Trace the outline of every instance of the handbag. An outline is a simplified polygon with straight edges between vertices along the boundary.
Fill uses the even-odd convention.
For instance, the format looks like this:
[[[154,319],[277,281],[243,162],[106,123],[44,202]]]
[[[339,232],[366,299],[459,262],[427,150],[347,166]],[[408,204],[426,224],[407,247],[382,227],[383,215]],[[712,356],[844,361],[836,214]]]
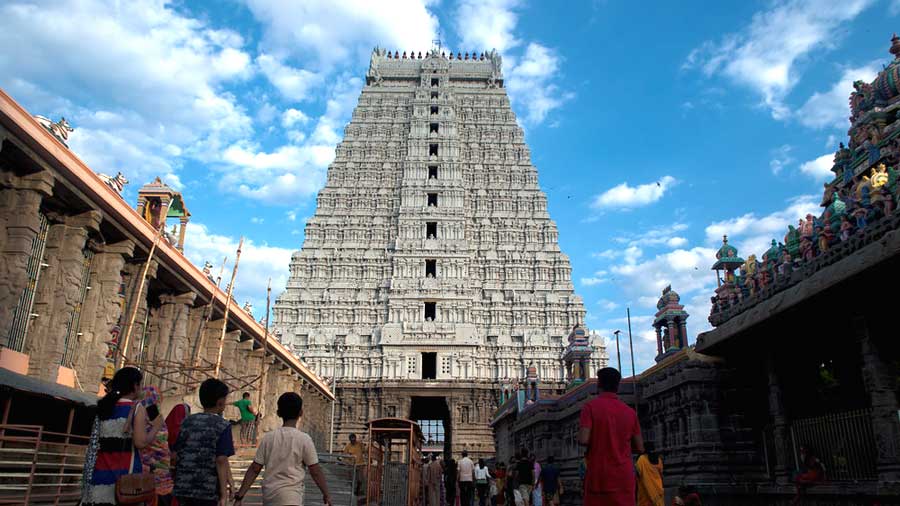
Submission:
[[[135,473],[133,467],[134,460],[132,457],[132,469],[129,470],[129,474],[119,476],[116,481],[115,488],[115,493],[117,504],[135,504],[156,505],[157,499],[154,475],[148,472],[143,472],[143,466],[140,472]],[[131,424],[129,424],[133,430],[134,423],[135,405],[130,412]],[[132,442],[132,451],[135,451]]]

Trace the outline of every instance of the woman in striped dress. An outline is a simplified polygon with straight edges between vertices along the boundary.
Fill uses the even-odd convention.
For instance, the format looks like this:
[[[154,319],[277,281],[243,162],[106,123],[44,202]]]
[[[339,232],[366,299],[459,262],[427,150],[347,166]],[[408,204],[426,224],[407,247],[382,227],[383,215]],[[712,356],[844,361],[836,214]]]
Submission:
[[[86,506],[116,506],[115,485],[119,476],[142,472],[142,464],[138,450],[147,447],[154,438],[163,424],[161,416],[152,422],[149,421],[146,410],[140,403],[142,375],[138,369],[131,367],[125,367],[116,372],[107,388],[108,392],[98,403],[94,430],[86,456],[85,471],[85,482],[82,494],[82,504]]]

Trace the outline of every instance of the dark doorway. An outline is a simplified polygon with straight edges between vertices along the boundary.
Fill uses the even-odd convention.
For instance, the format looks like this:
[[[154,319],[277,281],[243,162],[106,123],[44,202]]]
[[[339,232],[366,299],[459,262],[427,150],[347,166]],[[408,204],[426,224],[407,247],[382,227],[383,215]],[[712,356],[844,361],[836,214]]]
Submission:
[[[425,276],[427,277],[436,278],[436,259],[425,259]]]
[[[431,239],[437,239],[437,222],[426,222],[426,238]]]
[[[428,166],[428,178],[431,179],[437,179],[438,177],[438,166]]]
[[[436,316],[436,302],[424,302],[424,317],[426,321],[434,321]]]
[[[423,447],[423,453],[442,452],[450,454],[452,439],[452,431],[449,408],[445,397],[412,397],[409,418],[417,422],[422,430],[425,440]]]
[[[422,352],[422,379],[436,379],[437,365],[437,352]]]
[[[438,205],[438,194],[436,193],[427,193],[427,206],[430,207],[437,207]]]
[[[429,156],[433,156],[431,155],[437,156],[438,154],[438,144],[430,144],[429,147]]]

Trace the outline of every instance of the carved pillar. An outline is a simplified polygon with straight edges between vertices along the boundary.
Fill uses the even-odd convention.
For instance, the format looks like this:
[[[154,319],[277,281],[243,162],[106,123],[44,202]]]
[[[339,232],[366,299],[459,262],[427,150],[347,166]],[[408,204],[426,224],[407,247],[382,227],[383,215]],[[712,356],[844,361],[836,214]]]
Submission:
[[[40,208],[44,198],[52,194],[54,182],[53,175],[46,170],[37,173],[19,177],[7,172],[0,174],[0,186],[6,187],[0,191],[0,223],[3,223],[4,230],[0,231],[0,262],[2,281],[5,289],[0,292],[0,345],[7,346],[17,307],[29,280],[27,267],[32,254],[33,243],[40,230],[41,222]]]
[[[81,317],[79,347],[75,352],[73,359],[73,366],[86,391],[94,392],[99,385],[109,349],[108,343],[118,329],[123,313],[125,297],[122,274],[127,259],[131,257],[135,246],[131,240],[103,245],[92,260],[90,275],[90,288],[85,298]]]
[[[875,343],[870,337],[865,316],[856,316],[852,320],[854,334],[859,344],[862,361],[862,374],[865,387],[870,399],[872,414],[872,424],[878,453],[877,466],[880,483],[900,482],[900,423],[898,423],[898,406],[896,394],[896,385],[897,371],[882,360]]]
[[[770,356],[767,361],[768,374],[769,410],[773,428],[772,435],[774,439],[775,459],[774,473],[776,480],[780,483],[788,483],[793,460],[791,454],[791,449],[788,439],[787,421],[784,409],[782,391],[780,386],[774,357]]]
[[[188,292],[177,295],[165,294],[160,296],[161,305],[156,315],[156,326],[155,339],[148,343],[145,358],[145,364],[148,369],[159,374],[167,373],[190,363],[192,349],[188,335],[188,321],[196,294],[192,292]],[[168,382],[161,380],[159,384],[161,390],[166,390],[169,386]]]
[[[657,340],[658,354],[658,355],[662,355],[663,351],[662,336],[662,327],[660,326],[656,326],[655,328]]]
[[[129,331],[128,327],[131,322],[130,336],[125,353],[127,362],[136,363],[141,355],[141,345],[149,322],[148,313],[148,296],[150,284],[156,277],[159,263],[155,260],[151,260],[142,289],[140,279],[146,260],[146,256],[143,261],[127,264],[124,269],[128,276],[129,281],[126,290],[126,301],[121,322],[121,333],[119,341],[120,349],[125,346],[124,337]],[[133,323],[130,321],[133,313],[134,315]]]
[[[24,345],[24,351],[32,357],[29,374],[52,382],[56,382],[66,345],[65,341],[73,312],[81,300],[84,271],[84,250],[89,233],[98,231],[102,216],[98,211],[90,211],[77,216],[65,218],[63,223],[50,225],[44,257],[44,262],[47,266],[42,270],[40,282],[37,287],[32,312],[37,315],[32,321]]]

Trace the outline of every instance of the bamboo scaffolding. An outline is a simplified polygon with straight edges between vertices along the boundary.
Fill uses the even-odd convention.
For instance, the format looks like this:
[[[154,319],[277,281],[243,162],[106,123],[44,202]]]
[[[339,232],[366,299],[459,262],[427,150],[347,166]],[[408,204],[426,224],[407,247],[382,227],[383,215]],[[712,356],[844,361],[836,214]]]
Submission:
[[[263,343],[263,354],[260,377],[261,381],[259,391],[258,409],[263,406],[267,385],[268,357],[267,359],[268,349],[269,330],[270,308],[271,284],[271,278],[269,278],[267,284],[266,312],[265,321],[265,329]]]
[[[155,238],[143,267],[136,294],[132,297],[131,304],[131,313],[122,342],[122,344],[119,348],[115,363],[115,368],[118,369],[122,367],[127,358],[128,347],[140,300],[146,281],[146,277],[156,249],[162,237],[165,223],[158,230]]]
[[[227,332],[228,314],[229,316],[231,302],[237,274],[243,241],[243,237],[241,237],[239,243],[237,251],[231,279],[228,287],[223,319],[224,320],[220,336],[217,357],[215,364],[214,377],[218,379],[220,370],[225,338]]]
[[[215,280],[210,280],[211,283],[209,307],[203,320],[200,325],[191,360],[192,367],[197,367],[199,364],[200,354],[204,339],[204,332],[211,318],[214,311],[213,301],[215,297],[215,293],[219,286],[224,273],[224,269],[228,258],[224,257],[219,273]]]

